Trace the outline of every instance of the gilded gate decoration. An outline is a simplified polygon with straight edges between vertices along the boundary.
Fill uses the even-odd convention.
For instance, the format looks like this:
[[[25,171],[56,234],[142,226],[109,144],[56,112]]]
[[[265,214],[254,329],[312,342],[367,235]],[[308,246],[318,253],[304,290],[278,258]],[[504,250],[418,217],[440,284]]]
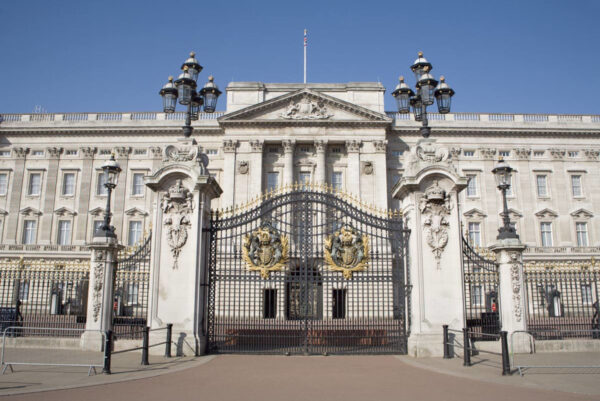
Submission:
[[[345,279],[351,279],[354,272],[364,271],[368,267],[369,249],[368,236],[359,234],[357,230],[350,226],[346,226],[332,235],[326,238],[324,248],[325,251],[324,256],[330,270],[342,272]]]
[[[267,222],[262,225],[259,229],[255,231],[250,235],[246,235],[244,240],[242,256],[247,265],[248,271],[259,271],[262,279],[268,279],[270,272],[281,270],[289,261],[288,253],[289,249],[288,244],[288,238],[284,235],[279,235],[277,231]]]
[[[408,275],[408,231],[401,213],[369,207],[353,196],[324,185],[296,184],[270,191],[246,205],[212,212],[209,229],[210,235],[208,311],[208,353],[225,353],[315,354],[406,353],[409,323],[410,281]]]

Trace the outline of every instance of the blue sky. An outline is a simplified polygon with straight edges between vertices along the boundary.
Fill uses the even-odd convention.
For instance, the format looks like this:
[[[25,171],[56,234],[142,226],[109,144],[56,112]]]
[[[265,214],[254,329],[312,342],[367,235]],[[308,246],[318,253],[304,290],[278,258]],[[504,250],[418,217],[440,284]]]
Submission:
[[[363,1],[178,1],[30,1],[0,0],[0,113],[29,113],[39,104],[49,112],[145,111],[161,109],[158,91],[169,75],[175,75],[190,50],[195,50],[204,70],[199,78],[203,83],[210,73],[223,90],[230,81],[302,82],[302,29],[309,30],[308,82],[381,81],[386,88],[386,110],[395,108],[391,95],[399,75],[406,75],[412,86],[414,81],[409,68],[420,49],[434,66],[433,73],[437,78],[443,74],[457,93],[453,102],[453,112],[474,112],[600,114],[599,100],[600,82],[599,22],[600,2],[592,0],[530,1]],[[225,108],[225,99],[220,99],[218,110]]]

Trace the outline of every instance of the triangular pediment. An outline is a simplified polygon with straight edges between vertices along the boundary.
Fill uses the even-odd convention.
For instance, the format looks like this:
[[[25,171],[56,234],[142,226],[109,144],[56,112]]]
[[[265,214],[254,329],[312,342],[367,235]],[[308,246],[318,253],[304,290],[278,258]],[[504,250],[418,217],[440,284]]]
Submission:
[[[574,211],[570,213],[572,217],[583,219],[588,219],[593,217],[593,213],[590,211],[586,209],[582,208],[579,209]]]
[[[78,213],[77,212],[71,209],[65,207],[61,207],[61,208],[55,210],[54,213],[60,216],[71,215],[69,216],[74,216]]]
[[[124,214],[131,216],[147,216],[148,214],[148,212],[146,212],[136,207],[133,207],[124,212],[126,213]]]
[[[5,210],[0,208],[0,215],[6,215],[9,213]]]
[[[97,207],[88,211],[89,214],[94,216],[98,216],[104,213],[104,209],[100,207]]]
[[[33,216],[34,215],[38,215],[36,216],[42,215],[42,212],[39,210],[31,207],[27,207],[21,210],[20,209],[20,214],[25,215]]]
[[[292,125],[297,124],[303,125],[344,123],[367,124],[389,124],[392,120],[385,115],[355,104],[305,88],[294,92],[288,93],[266,101],[227,114],[217,119],[221,125],[236,124],[255,124],[260,123],[265,124],[272,123]]]
[[[475,218],[482,219],[488,216],[481,210],[477,208],[473,208],[468,211],[464,213],[464,216],[470,218]]]
[[[509,217],[512,218],[522,218],[523,216],[523,214],[517,210],[512,208],[509,208],[508,211]],[[500,212],[499,214],[502,218],[504,216],[504,212]]]
[[[538,217],[541,218],[553,218],[558,217],[558,214],[550,209],[546,208],[545,208],[534,214]]]

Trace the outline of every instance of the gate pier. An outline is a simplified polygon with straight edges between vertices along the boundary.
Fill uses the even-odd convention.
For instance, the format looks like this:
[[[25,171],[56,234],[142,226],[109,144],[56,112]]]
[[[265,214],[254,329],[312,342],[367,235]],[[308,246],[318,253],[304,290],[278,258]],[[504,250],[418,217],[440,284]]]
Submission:
[[[467,182],[466,178],[460,174],[449,157],[448,149],[438,145],[431,139],[423,139],[414,147],[409,156],[405,174],[393,189],[393,196],[401,201],[408,228],[411,230],[409,245],[410,260],[409,275],[413,285],[410,299],[411,313],[410,335],[408,339],[408,354],[419,357],[443,355],[443,345],[440,341],[443,325],[448,324],[450,328],[459,330],[463,328],[464,320],[461,238],[460,217],[458,195],[466,186]]]
[[[177,345],[177,353],[203,355],[206,351],[206,341],[207,323],[206,318],[208,273],[206,269],[208,264],[209,233],[206,229],[210,222],[210,206],[211,200],[220,196],[222,191],[216,181],[207,172],[208,158],[202,153],[194,140],[181,140],[178,146],[169,146],[165,149],[162,167],[146,178],[146,185],[155,193],[154,218],[155,225],[152,238],[150,285],[149,325],[153,328],[164,327],[166,323],[173,323],[173,340]]]

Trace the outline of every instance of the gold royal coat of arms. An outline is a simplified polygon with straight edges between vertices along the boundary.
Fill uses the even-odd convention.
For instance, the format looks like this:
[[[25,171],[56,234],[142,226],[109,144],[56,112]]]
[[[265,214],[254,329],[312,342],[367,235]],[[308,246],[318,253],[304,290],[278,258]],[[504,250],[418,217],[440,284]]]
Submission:
[[[342,271],[344,279],[351,279],[354,272],[362,271],[366,270],[369,256],[369,247],[367,235],[360,235],[358,231],[350,226],[346,226],[326,238],[324,247],[325,251],[324,257],[331,271]]]
[[[279,271],[289,262],[289,253],[288,238],[284,235],[280,235],[268,222],[262,224],[260,228],[251,233],[251,235],[246,235],[244,239],[242,256],[246,264],[249,271],[260,271],[262,279],[268,279],[270,272]]]

